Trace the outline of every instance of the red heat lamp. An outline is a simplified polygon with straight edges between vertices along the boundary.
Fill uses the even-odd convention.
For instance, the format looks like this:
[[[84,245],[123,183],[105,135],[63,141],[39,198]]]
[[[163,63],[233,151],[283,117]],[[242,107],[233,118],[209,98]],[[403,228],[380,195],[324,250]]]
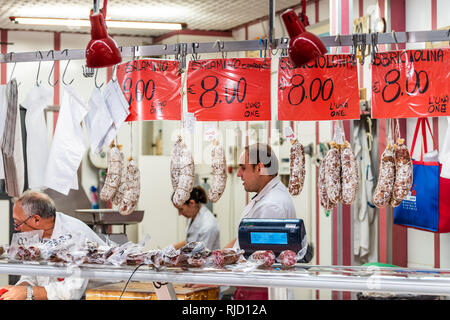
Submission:
[[[320,38],[310,32],[306,31],[305,27],[293,9],[290,9],[282,14],[283,21],[288,32],[290,39],[288,51],[289,56],[295,68],[300,67],[313,60],[327,53],[327,50]]]
[[[86,66],[92,68],[99,68],[112,66],[122,62],[122,56],[115,41],[108,35],[105,21],[107,0],[104,0],[103,10],[98,10],[98,4],[94,3],[94,11],[91,10],[90,18],[91,28],[91,39],[86,48]]]

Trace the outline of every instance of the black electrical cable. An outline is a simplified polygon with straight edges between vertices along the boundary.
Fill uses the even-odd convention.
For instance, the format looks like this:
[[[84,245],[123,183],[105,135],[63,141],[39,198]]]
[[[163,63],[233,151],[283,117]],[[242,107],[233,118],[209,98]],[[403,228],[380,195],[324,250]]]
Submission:
[[[122,291],[121,295],[120,295],[119,299],[120,301],[122,297],[125,292],[128,285],[135,272],[142,266],[146,264],[144,263],[142,263],[138,265],[134,270],[127,281],[123,290]]]

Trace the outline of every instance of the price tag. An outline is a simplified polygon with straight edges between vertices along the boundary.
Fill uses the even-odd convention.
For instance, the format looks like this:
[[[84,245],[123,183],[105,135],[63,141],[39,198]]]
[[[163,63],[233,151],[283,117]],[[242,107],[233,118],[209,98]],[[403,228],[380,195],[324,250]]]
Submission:
[[[385,52],[376,54],[372,67],[372,118],[397,118],[450,116],[450,110],[448,106],[450,82],[449,56],[450,48],[441,49],[413,50],[406,50]]]
[[[210,124],[205,126],[205,140],[208,142],[210,142],[217,138],[218,133],[218,129],[216,125],[214,124]]]
[[[195,114],[186,112],[183,116],[184,121],[184,125],[183,126],[186,131],[192,134],[193,134],[195,130],[195,126],[196,120],[194,115]]]
[[[291,141],[292,142],[296,140],[296,138],[295,134],[290,126],[286,126],[285,128],[284,126],[284,134],[287,140]]]
[[[270,82],[271,66],[269,58],[234,58],[232,59],[214,59],[193,61],[189,63],[187,78],[187,92],[188,112],[194,112],[198,121],[262,121],[271,119],[270,102]]]
[[[353,55],[343,54],[338,55],[327,55],[320,57],[304,66],[298,68],[294,68],[288,57],[280,58],[279,68],[278,119],[291,121],[300,120],[309,120],[313,121],[326,120],[360,119],[359,94],[358,87],[357,66],[352,64]]]
[[[181,76],[178,72],[178,61],[142,59],[143,60],[135,60],[120,64],[117,68],[117,78],[121,88],[130,106],[130,113],[126,121],[155,120],[181,120],[181,105],[180,96]]]

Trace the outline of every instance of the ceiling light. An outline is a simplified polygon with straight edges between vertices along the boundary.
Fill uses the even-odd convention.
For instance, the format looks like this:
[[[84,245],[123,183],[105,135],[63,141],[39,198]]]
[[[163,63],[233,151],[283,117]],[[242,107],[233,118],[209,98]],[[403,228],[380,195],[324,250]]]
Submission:
[[[52,18],[30,17],[10,17],[11,21],[17,24],[31,25],[52,26],[82,27],[90,27],[90,20],[86,19],[70,19]],[[110,20],[106,20],[108,28],[142,29],[165,30],[181,30],[185,25],[181,23],[166,23],[158,22],[136,21]]]

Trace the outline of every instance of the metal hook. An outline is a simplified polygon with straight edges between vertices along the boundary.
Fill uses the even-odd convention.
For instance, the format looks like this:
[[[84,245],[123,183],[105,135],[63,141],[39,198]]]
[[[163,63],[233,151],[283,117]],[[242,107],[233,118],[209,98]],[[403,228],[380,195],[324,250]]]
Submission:
[[[69,59],[65,67],[62,78],[62,82],[66,85],[69,85],[73,83],[74,79],[73,79],[68,83],[66,83],[64,79],[65,79],[65,75],[69,64],[71,60]],[[66,56],[68,56],[68,49],[66,49],[61,52],[61,53],[65,52]]]
[[[198,61],[200,59],[200,55],[194,50],[199,47],[199,43],[192,43],[192,52],[191,61]]]
[[[225,46],[224,41],[217,39],[219,40],[216,40],[213,46],[213,48],[217,46],[219,51],[220,53],[221,51],[222,57],[222,58],[226,59],[226,55],[224,51],[223,52],[224,46]]]
[[[366,42],[366,34],[362,34],[361,37],[362,43],[359,47],[360,51],[360,64],[363,65],[364,65],[365,60]]]
[[[53,73],[56,61],[55,60],[52,66],[51,70],[48,77],[48,82],[51,87],[55,87],[59,81],[58,78],[54,84],[51,83],[50,80],[52,73]],[[47,58],[50,54],[50,53],[52,54],[52,58],[54,61],[54,50],[50,50],[47,55]]]
[[[114,65],[112,70],[111,77],[111,81],[116,82],[117,80],[117,76],[115,80],[114,81],[114,76],[117,66],[118,65]]]
[[[168,46],[166,45],[168,44],[164,44],[163,47],[163,48],[166,52]],[[165,53],[164,55],[164,59],[167,59],[167,55]]]
[[[286,45],[286,48],[283,48],[281,54],[282,57],[286,57],[288,54],[287,55],[288,47],[287,49],[289,41],[290,38],[286,37],[282,37],[281,40],[281,45]]]
[[[371,56],[371,62],[373,65],[375,58],[375,56],[378,52],[378,33],[374,33],[372,34],[371,35],[371,41],[372,45]]]
[[[97,68],[95,72],[95,75],[94,80],[96,88],[101,89],[101,88],[104,84],[104,81],[99,87],[97,84],[97,77],[99,68]]]
[[[39,52],[40,58],[41,60],[39,60],[38,71],[37,70],[36,81],[36,86],[39,86],[42,81],[39,81],[39,77],[41,64],[41,61],[43,58],[42,52],[41,51],[37,51],[36,53],[36,57]]]
[[[395,42],[397,52],[399,50],[398,47],[398,42],[396,34],[394,30],[393,29],[392,34],[393,38]]]

